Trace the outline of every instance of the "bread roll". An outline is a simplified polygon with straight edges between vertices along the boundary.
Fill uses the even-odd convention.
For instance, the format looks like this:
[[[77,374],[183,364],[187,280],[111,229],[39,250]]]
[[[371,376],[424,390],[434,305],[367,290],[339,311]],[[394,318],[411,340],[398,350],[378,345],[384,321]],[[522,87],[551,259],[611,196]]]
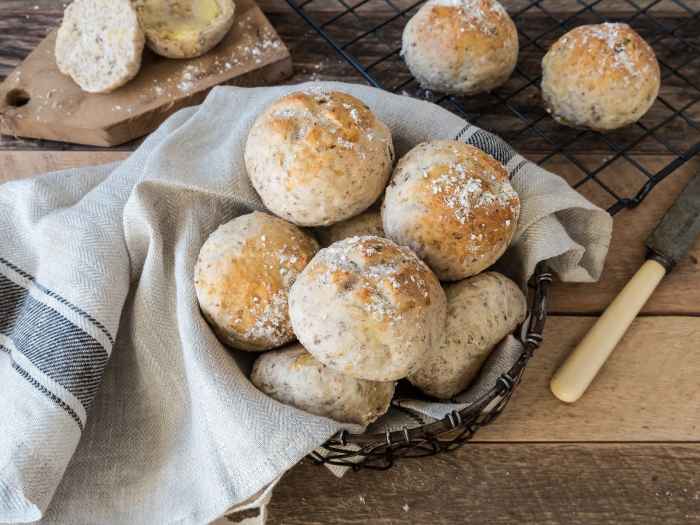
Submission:
[[[520,208],[519,197],[510,184],[505,167],[487,154],[472,146],[456,141],[435,141],[418,145],[406,154],[398,163],[386,192],[382,208],[383,227],[387,236],[399,244],[409,246],[424,260],[441,280],[458,280],[478,273],[489,267],[504,253],[516,229]]]
[[[390,131],[361,101],[347,94],[335,91],[327,92],[309,90],[290,94],[276,101],[261,114],[255,122],[248,137],[244,155],[248,175],[266,206],[277,215],[301,226],[319,226],[332,224],[358,214],[370,206],[381,194],[390,174],[394,156]]]
[[[376,382],[353,378],[339,373],[319,362],[300,345],[296,344],[290,347],[266,353],[257,358],[250,379],[258,389],[280,402],[320,416],[325,416],[340,422],[366,425],[374,421],[387,411],[394,393],[394,382]]]
[[[195,267],[195,288],[202,312],[222,341],[234,348],[251,351],[263,351],[283,345],[294,339],[288,312],[288,292],[293,282],[319,248],[316,241],[296,227],[280,219],[264,213],[255,212],[237,218],[224,224],[211,234],[201,249]]]
[[[235,5],[233,0],[132,0],[146,35],[147,45],[156,53],[167,58],[192,58],[202,55],[218,44],[228,32],[233,24]]]
[[[83,91],[94,93],[106,93],[112,91],[125,84],[137,74],[140,68],[145,36],[139,24],[136,13],[129,0],[75,0],[65,10],[63,19],[56,36],[55,51],[56,64],[60,72],[71,77]]]
[[[606,23],[598,25],[586,25],[575,28],[555,42],[545,56],[542,63],[542,97],[547,110],[558,123],[574,127],[584,127],[600,131],[613,130],[635,122],[645,114],[655,101],[660,87],[660,72],[658,63],[652,48],[627,24]]]
[[[383,229],[380,209],[373,207],[359,215],[330,226],[316,229],[316,235],[322,247],[326,247],[340,240],[357,236],[365,236],[369,235],[381,237],[385,237]]]
[[[446,310],[445,295],[438,281],[429,269],[411,251],[383,238],[366,236],[342,240],[320,251],[302,273],[292,287],[289,300],[292,325],[299,340],[310,353],[327,366],[349,376],[375,381],[392,381],[407,376],[419,366],[429,348],[438,341],[444,327]]]
[[[497,0],[428,0],[407,23],[403,33],[402,54],[411,72],[422,87],[441,92],[466,95],[489,91],[503,84],[511,75],[516,65],[519,47],[516,27],[504,8]]]
[[[494,272],[487,272],[446,287],[448,311],[445,333],[439,345],[433,347],[419,369],[409,377],[410,382],[428,394],[441,399],[449,399],[463,391],[477,375],[482,365],[494,347],[525,320],[527,309],[526,298],[516,284],[504,276]]]

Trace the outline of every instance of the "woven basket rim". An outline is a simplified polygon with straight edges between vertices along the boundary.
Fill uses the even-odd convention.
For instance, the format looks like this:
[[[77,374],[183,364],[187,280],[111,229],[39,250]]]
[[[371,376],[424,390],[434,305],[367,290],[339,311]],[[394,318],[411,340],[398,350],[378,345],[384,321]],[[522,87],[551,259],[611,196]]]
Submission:
[[[353,434],[347,431],[342,431],[334,436],[321,447],[321,452],[316,451],[310,455],[315,462],[358,468],[387,468],[392,465],[396,456],[413,457],[429,455],[461,446],[473,436],[479,428],[493,421],[504,408],[520,380],[529,360],[542,341],[547,312],[547,297],[552,275],[544,264],[539,263],[531,280],[531,286],[534,290],[528,312],[529,318],[524,338],[520,338],[524,348],[519,358],[509,371],[501,375],[491,389],[465,408],[453,411],[440,420],[411,428],[405,426],[401,429],[382,433],[369,433]],[[378,466],[370,464],[369,458],[382,458],[382,463]]]

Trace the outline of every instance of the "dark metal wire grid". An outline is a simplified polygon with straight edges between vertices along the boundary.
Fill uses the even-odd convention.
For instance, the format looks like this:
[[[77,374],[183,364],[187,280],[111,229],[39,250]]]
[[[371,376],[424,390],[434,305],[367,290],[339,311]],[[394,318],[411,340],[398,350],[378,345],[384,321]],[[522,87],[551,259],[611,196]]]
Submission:
[[[578,189],[595,184],[606,198],[605,205],[611,214],[638,205],[660,181],[700,152],[700,79],[692,72],[700,60],[700,0],[501,0],[517,25],[520,41],[520,61],[508,83],[492,93],[466,98],[429,92],[420,88],[400,59],[401,33],[405,24],[425,0],[334,0],[294,0],[286,1],[341,57],[355,68],[370,85],[430,100],[458,114],[467,120],[499,135],[543,166],[555,160],[573,165],[581,175],[572,185]],[[575,26],[605,22],[627,22],[639,32],[655,50],[662,70],[662,89],[654,106],[638,123],[609,134],[566,128],[555,123],[544,110],[539,98],[540,62],[551,43]],[[518,362],[480,399],[468,407],[434,423],[377,434],[352,435],[345,432],[333,438],[311,457],[315,462],[354,468],[388,469],[400,458],[427,456],[456,449],[468,442],[480,427],[492,422],[504,409],[542,337],[546,315],[547,292],[552,275],[541,264],[534,277],[530,321],[524,342],[525,349]],[[628,164],[639,176],[638,188],[616,188],[615,175],[620,163]],[[596,152],[602,159],[596,166],[581,160],[578,154]],[[662,165],[647,162],[661,153],[667,161]]]
[[[544,167],[556,162],[568,163],[579,177],[571,183],[577,190],[593,184],[600,204],[613,213],[638,205],[658,183],[700,151],[700,78],[696,78],[700,60],[700,0],[502,0],[517,25],[520,42],[520,61],[510,80],[492,93],[471,97],[460,97],[430,92],[419,87],[399,56],[403,26],[426,0],[333,0],[295,0],[286,0],[294,10],[373,86],[430,100],[460,115],[472,123],[497,134]],[[555,123],[542,107],[539,94],[541,60],[552,42],[577,25],[605,22],[627,22],[646,39],[655,50],[662,70],[662,89],[654,106],[638,123],[608,134],[565,127]],[[623,163],[633,170],[638,186],[619,187],[615,176]],[[579,158],[583,152],[599,154],[597,162]],[[639,153],[654,153],[657,160]],[[658,160],[662,155],[666,164],[659,166]]]

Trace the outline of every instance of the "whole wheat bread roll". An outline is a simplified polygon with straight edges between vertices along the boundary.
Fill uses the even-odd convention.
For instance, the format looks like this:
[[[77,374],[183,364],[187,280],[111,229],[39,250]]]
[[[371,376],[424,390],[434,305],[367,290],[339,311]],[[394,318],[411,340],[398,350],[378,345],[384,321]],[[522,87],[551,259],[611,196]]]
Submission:
[[[60,72],[71,77],[84,91],[94,93],[106,93],[112,91],[125,84],[137,74],[140,68],[145,39],[144,33],[140,26],[136,13],[129,0],[74,0],[65,10],[63,19],[57,33],[55,47],[55,56],[56,64]]]
[[[288,312],[288,292],[294,281],[319,248],[316,241],[292,224],[265,213],[255,212],[239,217],[224,224],[211,234],[201,249],[195,267],[195,288],[201,310],[221,340],[234,348],[251,351],[263,351],[283,345],[294,339]]]
[[[513,332],[517,326],[524,321],[527,311],[526,297],[513,281],[498,273],[486,272],[471,278],[446,286],[448,312],[445,332],[440,344],[436,345],[428,352],[428,356],[419,369],[409,377],[410,382],[428,394],[441,399],[449,399],[463,391],[477,375],[483,363],[496,345],[507,335]]]
[[[340,240],[352,237],[369,235],[381,237],[385,236],[383,229],[381,215],[379,207],[373,207],[359,215],[332,225],[327,227],[320,227],[315,229],[316,236],[322,247],[326,247]]]
[[[656,99],[660,85],[660,69],[653,50],[628,24],[606,23],[605,24],[580,26],[570,31],[554,43],[543,59],[542,66],[543,73],[541,87],[545,107],[555,120],[565,125],[603,131],[616,129],[637,121],[647,112]]]
[[[444,327],[446,310],[445,295],[437,279],[428,268],[412,251],[383,238],[367,236],[345,239],[319,251],[292,286],[289,299],[292,326],[299,340],[310,353],[327,366],[352,377],[376,381],[392,381],[406,376],[417,369],[430,347],[437,343]]]
[[[340,422],[368,425],[387,411],[394,393],[394,382],[376,382],[353,378],[338,372],[324,365],[307,352],[301,345],[296,344],[290,347],[265,353],[258,357],[252,371],[251,380],[257,388],[278,401],[320,416],[325,416]]]
[[[402,43],[402,54],[411,72],[422,87],[447,93],[467,95],[491,90],[503,84],[511,75],[516,65],[519,47],[516,27],[504,8],[497,0],[428,0],[409,21],[404,29]]]
[[[494,263],[506,250],[516,229],[520,208],[519,197],[510,184],[506,168],[491,156],[472,146],[456,141],[434,141],[417,145],[399,160],[387,189],[382,207],[383,228],[387,236],[399,244],[409,246],[424,260],[441,280],[458,280],[479,273]]]
[[[376,117],[367,106],[353,96],[338,91],[322,92],[315,89],[293,93],[283,97],[272,104],[258,117],[251,129],[246,144],[244,156],[247,171],[253,185],[269,210],[281,217],[301,226],[320,226],[332,224],[356,215],[368,208],[381,194],[390,174],[394,157],[390,129]]]

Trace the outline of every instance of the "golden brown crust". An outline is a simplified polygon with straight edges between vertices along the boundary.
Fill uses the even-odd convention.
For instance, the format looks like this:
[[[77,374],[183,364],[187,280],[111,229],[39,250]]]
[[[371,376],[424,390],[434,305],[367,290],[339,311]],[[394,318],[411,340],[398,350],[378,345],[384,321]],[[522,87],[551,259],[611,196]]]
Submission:
[[[310,277],[328,280],[336,288],[337,292],[350,295],[356,303],[370,307],[380,302],[386,303],[383,308],[376,311],[382,322],[392,322],[393,318],[418,307],[425,307],[431,304],[428,286],[440,284],[428,267],[418,261],[414,255],[390,241],[379,237],[367,236],[357,238],[353,245],[353,251],[349,260],[341,261],[320,260],[310,268]],[[368,268],[368,271],[361,273],[355,269],[359,268]]]
[[[433,0],[426,3],[407,24],[403,39],[403,53],[409,67],[423,87],[446,92],[469,94],[490,90],[505,82],[512,72],[517,60],[518,46],[517,28],[500,3],[494,0],[451,0],[445,1]]]
[[[287,189],[291,190],[299,185],[313,184],[322,168],[328,168],[341,175],[341,166],[338,162],[338,157],[352,158],[352,145],[358,144],[366,129],[372,128],[375,124],[376,118],[365,104],[356,98],[341,92],[320,93],[296,92],[280,99],[274,103],[266,110],[268,131],[286,141],[293,141],[297,140],[304,126],[311,122],[311,128],[304,134],[305,140],[298,145],[296,161],[288,168]],[[289,119],[289,113],[296,111],[305,119]]]
[[[438,280],[413,252],[384,238],[367,236],[344,239],[320,251],[302,273],[292,287],[289,298],[289,310],[294,330],[301,343],[318,359],[329,367],[349,376],[375,381],[393,381],[404,377],[417,369],[429,348],[438,341],[444,327],[446,311],[446,298]]]
[[[582,70],[592,73],[584,78],[584,84],[580,87],[585,90],[598,90],[601,76],[606,83],[618,84],[637,74],[640,69],[649,69],[652,74],[660,74],[659,66],[654,52],[647,42],[627,24],[616,24],[615,34],[600,29],[601,25],[585,25],[574,28],[554,43],[549,50],[550,60],[558,54],[560,67]]]
[[[638,120],[648,109],[656,98],[660,84],[660,70],[654,51],[642,37],[626,24],[600,24],[580,26],[570,31],[554,43],[543,59],[543,71],[542,90],[545,106],[555,120],[567,125],[602,130],[614,129]]]
[[[519,198],[510,185],[507,172],[503,165],[489,155],[472,146],[457,141],[436,141],[417,146],[399,161],[387,191],[383,213],[385,230],[388,236],[412,247],[431,267],[441,279],[452,280],[464,278],[488,267],[501,255],[511,240],[517,226],[520,205]]]
[[[504,10],[493,8],[494,3],[490,0],[477,0],[473,6],[462,4],[442,5],[438,3],[430,5],[426,21],[421,32],[424,36],[432,38],[432,44],[435,48],[436,54],[445,52],[451,57],[456,59],[455,67],[463,66],[463,60],[467,51],[476,55],[486,55],[512,41],[514,36],[517,43],[517,31],[513,22]],[[472,15],[476,10],[480,13],[477,21]],[[471,30],[464,30],[468,26]]]
[[[245,155],[246,168],[253,184],[267,207],[277,215],[303,226],[329,225],[356,215],[376,201],[388,179],[393,161],[393,146],[389,129],[358,99],[342,92],[306,90],[289,94],[276,101],[260,115],[252,127],[246,144]]]
[[[213,325],[219,335],[235,347],[250,350],[266,349],[291,341],[294,337],[288,317],[287,306],[288,291],[297,275],[302,271],[318,249],[317,242],[296,227],[282,220],[256,211],[252,216],[255,226],[244,231],[240,228],[235,228],[221,236],[212,236],[202,248],[195,269],[195,284],[203,313]]]

